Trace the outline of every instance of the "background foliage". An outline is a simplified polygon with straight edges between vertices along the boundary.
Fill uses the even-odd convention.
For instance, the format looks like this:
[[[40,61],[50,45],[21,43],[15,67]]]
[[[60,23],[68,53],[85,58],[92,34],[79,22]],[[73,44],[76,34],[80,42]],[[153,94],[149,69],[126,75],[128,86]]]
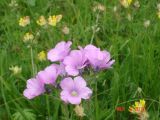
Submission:
[[[84,101],[83,105],[86,115],[83,119],[88,120],[134,120],[136,117],[132,115],[128,112],[128,106],[132,104],[136,100],[143,98],[146,100],[147,108],[150,116],[150,120],[160,120],[160,28],[160,20],[157,16],[157,0],[139,0],[140,4],[140,8],[137,8],[132,5],[126,9],[121,6],[118,0],[47,0],[17,0],[18,7],[9,7],[10,0],[0,0],[0,120],[7,120],[13,119],[18,120],[36,120],[78,120],[73,110],[73,106],[69,105],[65,105],[60,100],[56,91],[49,95],[43,95],[32,100],[27,100],[22,94],[28,79],[35,75],[32,69],[30,48],[22,40],[25,32],[32,32],[35,36],[38,31],[40,35],[37,39],[37,43],[33,45],[33,55],[36,71],[42,70],[46,66],[50,64],[48,61],[40,62],[37,58],[38,53],[43,50],[47,51],[52,48],[53,48],[56,43],[62,40],[72,40],[74,49],[79,45],[84,46],[90,43],[93,33],[92,27],[96,25],[101,29],[94,34],[93,44],[103,49],[105,49],[111,52],[112,56],[116,61],[113,69],[101,72],[100,74],[94,74],[86,75],[86,80],[97,80],[97,91],[95,91],[90,101]],[[42,28],[36,24],[36,21],[41,14],[47,17],[55,14],[62,14],[63,16],[62,21],[55,27]],[[19,18],[28,15],[31,19],[31,24],[25,28],[19,27],[18,22]],[[106,7],[105,12],[93,12],[92,8],[97,1]],[[9,69],[13,64],[22,67],[22,73],[19,75],[13,75]],[[69,27],[70,31],[69,35],[64,35],[61,30],[66,25]],[[126,111],[120,112],[115,111],[116,106],[124,106]],[[147,28],[144,25],[145,20],[150,20],[150,24]],[[97,14],[99,15],[98,23],[96,22]],[[142,92],[137,91],[138,88],[142,88]],[[118,10],[114,11],[115,5]],[[130,14],[132,19],[128,19]]]

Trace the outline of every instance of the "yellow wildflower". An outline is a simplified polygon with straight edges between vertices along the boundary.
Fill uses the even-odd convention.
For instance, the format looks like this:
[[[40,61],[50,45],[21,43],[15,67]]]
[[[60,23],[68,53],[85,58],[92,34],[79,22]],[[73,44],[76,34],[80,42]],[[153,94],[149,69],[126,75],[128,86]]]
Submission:
[[[83,105],[76,105],[76,106],[74,110],[77,116],[81,117],[85,116],[84,109],[82,106]]]
[[[38,60],[43,61],[47,60],[46,59],[46,55],[45,51],[40,51],[42,52],[38,53]]]
[[[55,15],[53,16],[49,16],[48,20],[48,24],[54,26],[56,26],[56,21],[57,23],[56,18],[56,16]]]
[[[62,15],[52,15],[54,16],[49,16],[48,20],[48,24],[52,26],[56,26],[57,23],[60,22],[61,18],[62,20]]]
[[[149,116],[149,115],[146,110],[145,107],[145,100],[143,99],[138,102],[135,102],[135,104],[129,107],[129,112],[134,113],[132,114],[137,114],[139,119],[140,120],[148,120]]]
[[[25,17],[20,18],[19,23],[20,26],[24,27],[29,24],[30,24],[30,17],[29,16],[25,16]]]
[[[132,0],[127,0],[129,5],[132,3]]]
[[[23,41],[26,42],[27,42],[34,39],[34,37],[32,33],[27,32],[27,34],[26,32],[23,38]]]
[[[38,25],[42,26],[47,24],[47,22],[44,16],[40,16],[38,20],[36,21]]]
[[[129,111],[134,114],[139,114],[145,111],[145,100],[140,100],[139,102],[135,102],[135,104],[129,107]]]
[[[9,68],[10,72],[11,70],[14,75],[19,74],[21,73],[22,69],[21,67],[16,66],[12,66]]]
[[[127,8],[131,5],[132,1],[133,0],[120,0],[121,5],[126,8]]]

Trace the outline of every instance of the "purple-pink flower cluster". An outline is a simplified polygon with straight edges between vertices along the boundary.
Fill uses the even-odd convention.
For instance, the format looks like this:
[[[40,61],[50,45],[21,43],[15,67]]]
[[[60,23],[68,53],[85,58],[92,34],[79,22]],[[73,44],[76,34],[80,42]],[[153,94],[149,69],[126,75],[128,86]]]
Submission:
[[[101,51],[99,47],[98,49],[96,46],[90,44],[84,47],[85,48],[79,47],[79,49],[77,50],[71,50],[72,41],[65,42],[63,41],[59,43],[56,46],[48,52],[47,57],[51,62],[57,62],[60,64],[52,64],[41,71],[34,77],[36,78],[32,78],[27,81],[27,86],[23,93],[26,98],[31,99],[44,93],[45,93],[45,85],[49,84],[55,87],[56,87],[58,83],[56,81],[59,76],[63,78],[60,82],[61,93],[60,94],[61,99],[66,103],[76,104],[80,104],[81,103],[81,99],[88,99],[90,98],[92,94],[92,90],[88,87],[86,81],[81,76],[81,74],[86,71],[84,70],[86,67],[90,67],[94,69],[95,71],[105,69],[111,68],[112,64],[116,61],[111,59],[110,53],[106,51]]]

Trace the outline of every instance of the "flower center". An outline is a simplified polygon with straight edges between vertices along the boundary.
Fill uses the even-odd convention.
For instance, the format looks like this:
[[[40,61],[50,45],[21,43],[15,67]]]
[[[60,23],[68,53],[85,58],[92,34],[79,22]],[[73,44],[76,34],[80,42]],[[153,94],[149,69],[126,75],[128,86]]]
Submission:
[[[73,96],[77,96],[79,94],[75,91],[72,91],[71,94]]]

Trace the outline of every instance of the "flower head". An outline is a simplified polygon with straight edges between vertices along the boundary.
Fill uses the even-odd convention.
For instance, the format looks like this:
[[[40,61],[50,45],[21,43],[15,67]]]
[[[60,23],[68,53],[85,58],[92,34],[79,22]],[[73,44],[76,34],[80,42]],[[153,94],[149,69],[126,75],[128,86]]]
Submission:
[[[47,22],[44,16],[40,16],[38,20],[36,21],[38,25],[42,26],[47,24]]]
[[[138,115],[138,119],[141,120],[148,120],[149,116],[149,115],[145,108],[146,106],[145,105],[145,101],[146,100],[142,99],[138,102],[135,102],[135,104],[129,107],[129,113],[130,111],[133,115],[134,114]]]
[[[47,67],[42,71],[39,72],[36,77],[38,79],[43,83],[46,84],[50,84],[55,85],[56,80],[59,74],[59,65],[53,64]]]
[[[157,15],[160,20],[160,11],[159,12],[158,10]]]
[[[133,19],[132,15],[129,13],[128,12],[127,17],[128,21],[132,21]]]
[[[144,27],[147,28],[150,26],[150,20],[146,20],[145,22],[144,20]]]
[[[132,1],[133,0],[120,0],[121,5],[126,8],[127,8],[131,5]]]
[[[141,99],[143,100],[138,101],[140,102],[135,102],[135,104],[129,107],[129,111],[134,114],[140,114],[145,111],[145,100]]]
[[[111,68],[112,64],[116,61],[115,60],[111,60],[110,53],[106,51],[101,51],[100,48],[98,48],[92,45],[88,45],[84,48],[85,54],[86,56],[89,61],[89,62],[91,65],[95,70],[100,69],[102,69]]]
[[[84,52],[82,51],[84,50],[72,50],[69,55],[69,56],[66,57],[63,62],[64,63],[66,72],[70,75],[75,76],[79,74],[80,73],[80,69],[81,71],[87,64],[87,59]]]
[[[27,87],[24,91],[23,94],[26,98],[30,99],[34,99],[33,98],[40,95],[45,92],[44,84],[38,79],[32,78],[28,80],[27,83]]]
[[[78,76],[79,77],[75,77],[73,81],[73,79],[69,77],[62,80],[60,84],[61,88],[62,88],[61,97],[62,100],[67,103],[75,104],[79,104],[81,103],[81,99],[89,99],[92,93],[92,90],[86,86],[86,82],[82,77]]]
[[[25,17],[20,18],[19,23],[20,26],[24,27],[29,24],[30,24],[30,17],[29,16],[25,16]]]
[[[29,32],[25,33],[25,34],[23,38],[23,42],[25,42],[25,43],[30,41],[34,39],[34,37],[32,33]]]
[[[99,3],[95,4],[95,6],[93,7],[93,11],[96,12],[97,11],[104,12],[106,9],[104,5]]]
[[[14,75],[21,73],[22,69],[21,67],[16,66],[12,66],[8,69],[12,71]]]
[[[54,16],[49,16],[48,20],[48,24],[52,26],[56,26],[57,23],[60,22],[61,18],[62,20],[62,15],[52,15]]]
[[[137,0],[134,2],[134,6],[137,8],[141,7],[140,6],[140,4],[138,0]]]
[[[160,11],[160,3],[158,3],[157,6],[158,11]]]
[[[83,105],[76,105],[76,108],[75,106],[74,110],[77,116],[81,117],[85,116],[84,109],[82,106]]]
[[[62,30],[62,31],[65,35],[69,34],[70,31],[68,27],[66,26],[64,26]]]
[[[55,47],[55,48],[52,49],[48,52],[47,57],[49,60],[53,62],[58,61],[63,61],[64,58],[68,55],[70,51],[70,47],[72,43],[71,41],[66,42],[62,41],[63,42],[59,42]]]
[[[38,60],[43,61],[47,60],[46,59],[46,55],[45,51],[40,51],[42,52],[38,53]]]
[[[18,5],[17,1],[15,0],[11,0],[11,2],[9,4],[10,7],[17,7]]]

